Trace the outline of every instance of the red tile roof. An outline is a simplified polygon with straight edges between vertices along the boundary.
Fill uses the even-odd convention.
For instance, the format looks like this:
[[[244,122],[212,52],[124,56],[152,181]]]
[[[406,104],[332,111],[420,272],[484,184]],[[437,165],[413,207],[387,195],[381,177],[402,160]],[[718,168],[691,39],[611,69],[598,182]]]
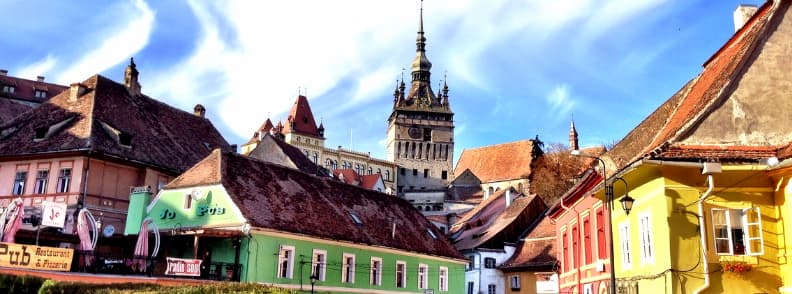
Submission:
[[[381,174],[379,174],[373,173],[375,174],[365,175],[361,176],[360,186],[367,189],[374,189],[377,184],[378,183],[382,181],[382,177]]]
[[[180,188],[221,183],[249,223],[255,228],[262,228],[332,240],[353,242],[457,259],[465,259],[443,235],[440,231],[406,200],[396,197],[382,197],[381,193],[341,183],[329,177],[318,177],[295,170],[233,153],[216,150],[169,184],[165,188]],[[349,214],[355,214],[363,224],[356,224]],[[438,238],[432,238],[426,230],[431,230]],[[394,223],[396,227],[395,237],[391,234]]]
[[[538,147],[534,144],[533,140],[524,140],[463,150],[463,151],[453,173],[458,175],[462,174],[465,170],[469,170],[484,183],[506,180],[527,178],[530,176],[533,159],[540,154],[536,154]]]
[[[322,137],[319,133],[318,128],[309,104],[307,99],[304,95],[299,95],[294,103],[283,129],[282,133],[285,134],[293,132],[304,135],[307,135],[320,138]]]
[[[730,38],[704,65],[703,71],[695,78],[690,81],[642,122],[610,150],[605,156],[620,169],[643,157],[686,160],[695,159],[715,158],[733,160],[746,160],[761,157],[772,156],[770,149],[778,150],[781,146],[766,147],[760,142],[755,142],[754,147],[743,148],[741,143],[715,146],[689,146],[677,143],[686,136],[728,98],[739,85],[741,74],[754,64],[750,62],[758,49],[768,40],[767,33],[774,31],[769,24],[778,11],[783,17],[789,5],[783,5],[777,1],[770,0],[765,3],[743,27]]]
[[[61,85],[35,80],[31,80],[6,75],[0,75],[0,98],[5,98],[13,100],[18,100],[37,104],[41,104],[51,97],[56,96],[68,88],[67,86]],[[7,86],[6,85],[15,87],[14,93],[7,93],[2,91],[3,86]],[[36,97],[36,91],[42,91],[46,93],[46,97]]]
[[[176,173],[182,172],[203,158],[215,148],[231,149],[229,145],[208,119],[175,108],[144,95],[130,95],[125,86],[99,75],[95,75],[81,83],[85,88],[85,92],[75,100],[70,99],[70,91],[65,91],[32,110],[0,126],[0,154],[4,157],[78,151],[91,152],[92,156],[104,156],[145,165]],[[37,133],[45,135],[43,139],[35,139]]]

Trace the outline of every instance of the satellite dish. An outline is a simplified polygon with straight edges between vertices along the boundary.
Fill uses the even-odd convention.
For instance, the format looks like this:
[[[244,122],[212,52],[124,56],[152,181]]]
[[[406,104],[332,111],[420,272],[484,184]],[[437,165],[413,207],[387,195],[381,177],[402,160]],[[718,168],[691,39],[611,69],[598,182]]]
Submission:
[[[191,191],[191,196],[194,200],[198,201],[202,201],[205,199],[205,195],[203,193],[200,189],[195,189]]]

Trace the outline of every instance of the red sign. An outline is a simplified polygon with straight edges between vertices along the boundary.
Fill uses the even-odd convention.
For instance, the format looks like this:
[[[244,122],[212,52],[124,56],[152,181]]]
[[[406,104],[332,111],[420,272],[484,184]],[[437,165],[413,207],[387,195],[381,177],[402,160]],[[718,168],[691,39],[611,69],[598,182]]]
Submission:
[[[175,258],[167,257],[167,268],[165,273],[166,275],[185,276],[193,276],[195,277],[200,276],[200,272],[202,260],[196,259],[187,259]]]

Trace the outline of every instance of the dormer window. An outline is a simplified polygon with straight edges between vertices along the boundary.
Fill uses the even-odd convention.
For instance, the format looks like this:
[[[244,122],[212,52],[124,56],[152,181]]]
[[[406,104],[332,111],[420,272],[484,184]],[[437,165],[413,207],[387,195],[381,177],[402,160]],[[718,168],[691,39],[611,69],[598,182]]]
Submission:
[[[351,213],[349,214],[355,224],[360,225],[362,225],[362,222],[360,218],[354,213]]]
[[[34,96],[37,98],[47,98],[47,92],[42,90],[35,90]]]
[[[34,140],[41,140],[45,138],[49,128],[47,127],[40,127],[35,129]]]
[[[15,93],[15,87],[10,85],[3,85],[3,89],[2,89],[4,93],[8,93],[12,94]]]
[[[436,234],[431,230],[432,229],[427,228],[427,231],[430,236],[434,239],[436,240],[437,238]]]
[[[131,145],[132,135],[131,135],[127,133],[119,133],[118,138],[119,136],[119,144],[126,147],[131,147]]]

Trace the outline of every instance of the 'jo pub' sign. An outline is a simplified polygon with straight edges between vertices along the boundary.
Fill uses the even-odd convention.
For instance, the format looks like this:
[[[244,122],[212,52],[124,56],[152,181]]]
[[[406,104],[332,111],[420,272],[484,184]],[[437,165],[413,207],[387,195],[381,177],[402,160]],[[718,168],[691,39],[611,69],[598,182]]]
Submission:
[[[201,217],[215,215],[223,215],[226,213],[226,209],[222,207],[214,206],[202,205],[196,206],[196,216]],[[160,219],[166,220],[167,219],[175,219],[177,214],[175,208],[174,210],[168,209],[164,209],[160,214]]]

